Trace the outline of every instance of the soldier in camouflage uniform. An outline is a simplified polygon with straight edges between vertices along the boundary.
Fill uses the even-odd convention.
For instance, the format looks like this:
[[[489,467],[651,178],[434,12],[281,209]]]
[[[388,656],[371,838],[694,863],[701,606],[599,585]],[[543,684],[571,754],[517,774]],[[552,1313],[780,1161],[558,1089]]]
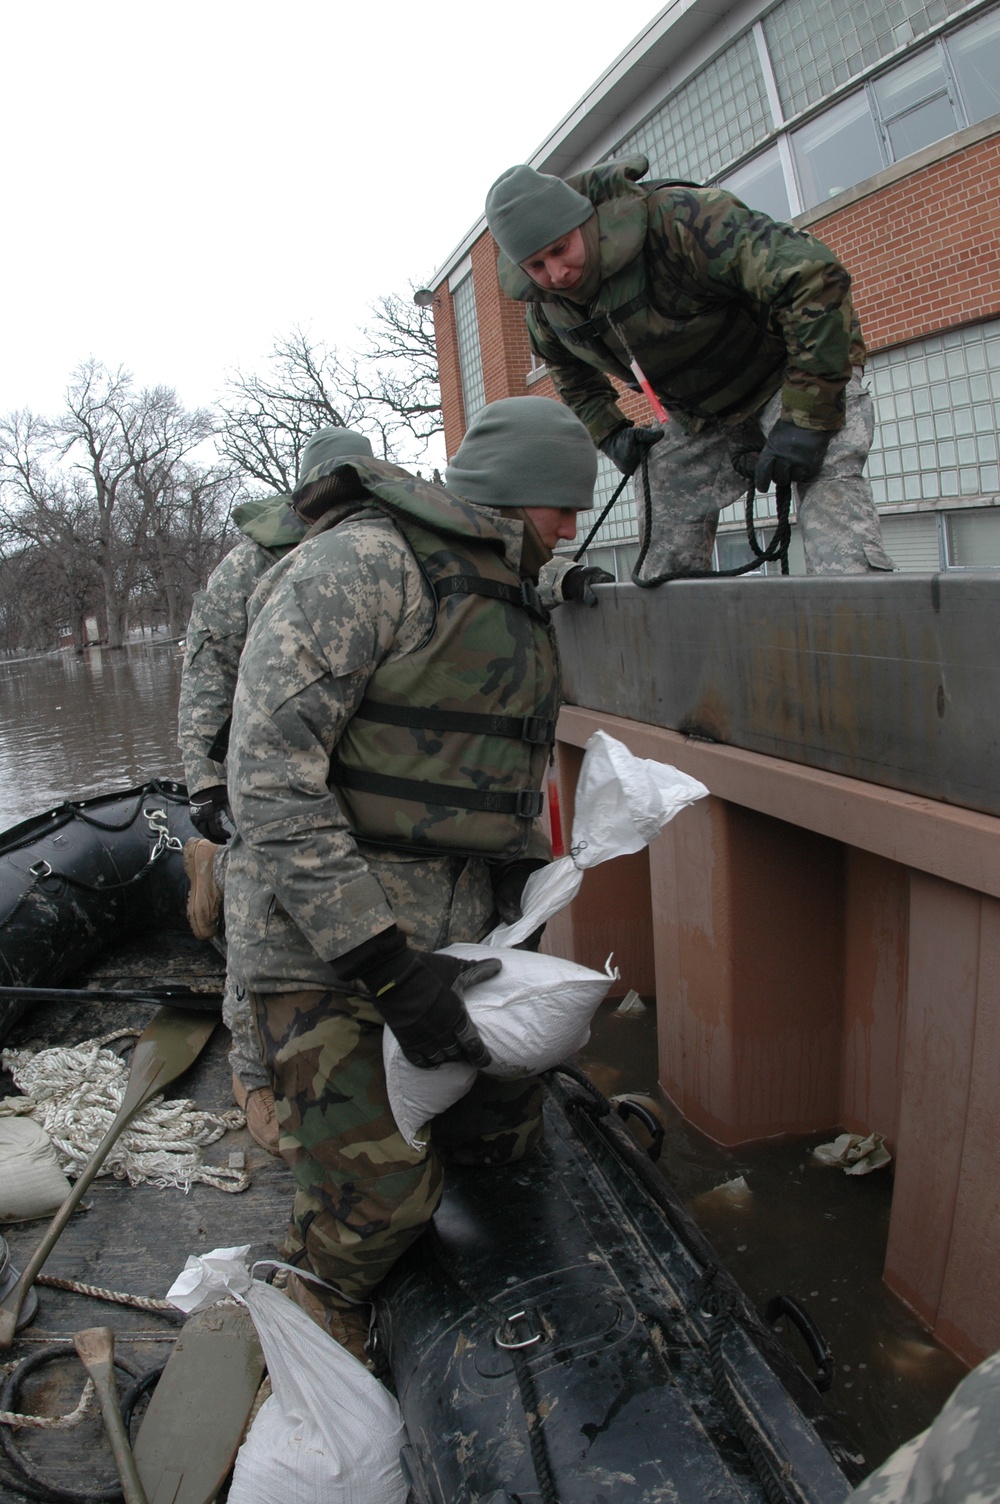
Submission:
[[[297,1185],[285,1255],[330,1282],[323,1296],[293,1275],[288,1291],[334,1335],[359,1354],[364,1334],[355,1311],[428,1221],[441,1194],[443,1157],[485,1165],[506,1164],[528,1152],[541,1133],[538,1084],[479,1076],[468,1097],[434,1122],[430,1149],[411,1149],[392,1119],[382,1061],[382,1026],[393,1029],[408,1059],[423,1067],[462,1057],[482,1066],[489,1059],[465,1008],[463,993],[484,973],[432,953],[452,942],[480,940],[502,913],[517,914],[526,876],[552,854],[537,817],[559,701],[557,661],[548,618],[533,586],[556,541],[574,536],[576,509],[591,506],[597,458],[584,428],[568,410],[547,399],[523,398],[492,404],[478,416],[448,471],[446,492],[381,461],[346,461],[312,469],[296,494],[296,506],[318,533],[266,577],[256,593],[234,704],[229,768],[236,826],[225,896],[231,967],[250,994],[274,1087],[282,1150]]]
[[[985,1360],[963,1380],[929,1429],[897,1451],[850,1494],[848,1504],[973,1504],[997,1504],[1000,1499],[1000,1352]]]
[[[191,802],[191,820],[204,839],[187,843],[183,858],[191,886],[188,911],[195,935],[211,939],[218,929],[226,866],[229,808],[225,758],[239,661],[247,633],[247,604],[263,574],[300,543],[307,526],[290,508],[288,497],[275,496],[237,506],[232,517],[245,536],[213,571],[204,590],[195,596],[187,632],[178,711],[178,740]],[[231,985],[227,985],[222,1016],[230,1032],[234,1100],[246,1111],[248,1128],[261,1146],[277,1154],[277,1133],[270,1085],[246,997],[238,1000]],[[303,452],[303,468],[351,454],[372,456],[370,441],[353,431],[330,427],[315,433]]]
[[[890,570],[872,494],[863,469],[873,434],[872,403],[860,381],[866,351],[850,297],[850,276],[828,248],[812,236],[749,209],[725,190],[639,182],[649,164],[642,158],[610,163],[563,181],[521,165],[508,170],[490,189],[486,221],[501,248],[497,271],[507,296],[526,302],[530,344],[547,366],[560,397],[581,417],[598,447],[629,475],[646,461],[650,498],[650,537],[643,578],[709,570],[719,508],[743,497],[747,480],[732,467],[735,454],[748,455],[757,490],[796,481],[798,522],[809,573],[856,573]],[[609,376],[636,390],[641,372],[671,416],[663,426],[635,427],[624,417]]]

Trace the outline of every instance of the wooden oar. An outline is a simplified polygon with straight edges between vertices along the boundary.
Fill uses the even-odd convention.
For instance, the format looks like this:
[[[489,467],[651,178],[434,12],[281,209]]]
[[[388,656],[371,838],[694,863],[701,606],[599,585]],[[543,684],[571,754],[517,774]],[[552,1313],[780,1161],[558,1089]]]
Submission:
[[[9,1348],[15,1338],[17,1318],[26,1295],[66,1225],[117,1139],[135,1116],[156,1094],[193,1064],[215,1028],[216,1017],[164,1006],[154,1015],[137,1041],[133,1053],[129,1078],[122,1104],[106,1135],[75,1183],[17,1281],[0,1305],[0,1349]]]
[[[148,1504],[147,1496],[141,1483],[120,1410],[114,1373],[114,1338],[111,1329],[106,1327],[95,1327],[74,1333],[74,1345],[94,1384],[126,1504]]]

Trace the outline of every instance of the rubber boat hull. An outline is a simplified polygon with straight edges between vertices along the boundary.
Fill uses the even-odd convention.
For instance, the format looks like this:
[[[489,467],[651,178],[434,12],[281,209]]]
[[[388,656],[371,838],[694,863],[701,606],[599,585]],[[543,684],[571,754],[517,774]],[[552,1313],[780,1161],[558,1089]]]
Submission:
[[[618,1118],[593,1091],[556,1072],[548,1082],[545,1143],[522,1166],[494,1170],[450,1168],[431,1233],[416,1244],[385,1285],[377,1307],[379,1336],[395,1381],[410,1441],[403,1456],[415,1504],[508,1504],[554,1498],[562,1504],[635,1504],[671,1500],[672,1504],[779,1499],[838,1504],[865,1472],[864,1462],[831,1425],[816,1389],[724,1271],[692,1220]]]
[[[144,931],[189,933],[186,915],[187,886],[180,847],[197,833],[189,821],[187,790],[179,783],[155,780],[128,791],[65,804],[20,823],[0,836],[0,986],[57,986],[95,958],[112,942]],[[30,1004],[30,1000],[0,999],[0,1040]]]

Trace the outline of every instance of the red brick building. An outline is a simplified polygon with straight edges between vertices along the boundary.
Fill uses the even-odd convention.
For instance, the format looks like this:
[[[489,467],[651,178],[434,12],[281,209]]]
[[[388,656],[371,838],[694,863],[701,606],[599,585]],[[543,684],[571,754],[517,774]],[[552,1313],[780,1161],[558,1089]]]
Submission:
[[[652,177],[674,176],[723,185],[773,216],[809,229],[834,249],[853,273],[855,300],[870,351],[869,374],[879,421],[869,469],[889,551],[904,571],[1000,566],[1000,6],[956,0],[870,0],[834,8],[819,0],[732,4],[678,0],[658,13],[530,159],[536,169],[566,176],[612,157],[647,155]],[[484,403],[512,395],[555,395],[544,369],[533,369],[522,307],[505,299],[497,282],[495,245],[481,220],[442,265],[432,282],[448,454],[453,454],[471,417]],[[630,487],[602,529],[589,556],[626,578],[638,548]],[[740,520],[730,510],[722,517],[716,557],[723,568],[748,558]],[[649,422],[645,399],[630,393],[622,400],[629,417]],[[598,495],[608,497],[619,475],[602,456]],[[800,545],[793,535],[791,572],[802,570]]]

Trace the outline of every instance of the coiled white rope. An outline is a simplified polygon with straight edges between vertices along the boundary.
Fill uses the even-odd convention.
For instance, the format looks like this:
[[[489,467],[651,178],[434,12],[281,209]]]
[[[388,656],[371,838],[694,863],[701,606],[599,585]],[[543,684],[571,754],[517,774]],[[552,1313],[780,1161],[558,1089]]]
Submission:
[[[80,1398],[74,1410],[63,1416],[41,1416],[0,1410],[0,1423],[14,1428],[65,1429],[78,1425],[86,1416],[91,1409],[94,1393],[93,1381],[88,1377],[85,1382]],[[19,1365],[16,1361],[0,1366],[0,1373],[5,1376]]]
[[[105,1136],[122,1105],[128,1081],[128,1066],[105,1045],[113,1040],[139,1033],[135,1030],[124,1030],[72,1047],[56,1047],[36,1052],[5,1050],[0,1058],[24,1096],[0,1099],[0,1115],[28,1115],[40,1124],[51,1138],[65,1173],[74,1178],[84,1169]],[[98,1174],[128,1180],[133,1186],[145,1182],[159,1188],[174,1187],[186,1191],[199,1182],[233,1194],[244,1190],[250,1183],[246,1170],[205,1164],[200,1151],[230,1130],[244,1126],[246,1116],[236,1108],[217,1113],[200,1109],[191,1099],[166,1100],[157,1094],[119,1136]]]

